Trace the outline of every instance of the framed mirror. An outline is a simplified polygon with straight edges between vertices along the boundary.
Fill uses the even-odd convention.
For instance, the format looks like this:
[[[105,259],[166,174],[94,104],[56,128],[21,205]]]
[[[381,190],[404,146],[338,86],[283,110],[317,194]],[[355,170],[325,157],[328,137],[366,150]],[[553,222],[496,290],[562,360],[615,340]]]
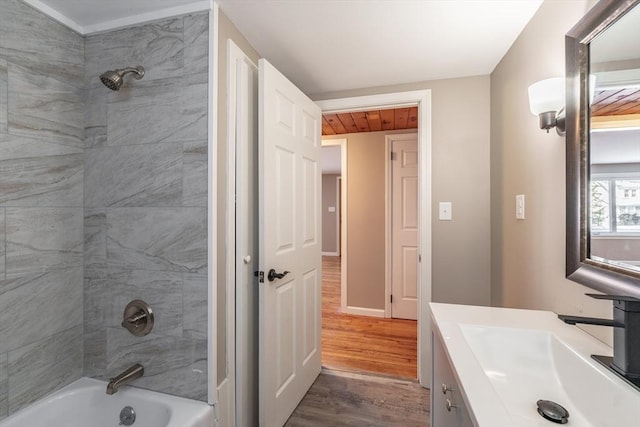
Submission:
[[[566,134],[567,224],[566,269],[567,278],[604,293],[640,297],[640,0],[600,0],[566,36],[567,103],[566,108]]]

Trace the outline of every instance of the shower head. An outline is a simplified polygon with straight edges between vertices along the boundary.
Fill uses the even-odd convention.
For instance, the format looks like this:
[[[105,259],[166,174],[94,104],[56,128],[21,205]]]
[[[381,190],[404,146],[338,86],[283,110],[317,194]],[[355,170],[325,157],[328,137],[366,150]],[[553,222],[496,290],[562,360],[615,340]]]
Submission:
[[[129,67],[122,69],[110,70],[105,72],[100,75],[100,79],[103,84],[108,88],[117,92],[121,87],[123,83],[123,77],[129,73],[133,73],[135,78],[138,80],[144,76],[145,72],[144,68],[141,66],[134,67]]]

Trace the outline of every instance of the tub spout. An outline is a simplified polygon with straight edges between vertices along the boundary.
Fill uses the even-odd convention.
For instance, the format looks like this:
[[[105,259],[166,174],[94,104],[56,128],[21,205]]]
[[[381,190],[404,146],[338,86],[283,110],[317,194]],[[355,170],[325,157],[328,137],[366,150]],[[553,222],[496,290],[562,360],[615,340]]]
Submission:
[[[144,372],[143,366],[139,364],[135,364],[120,374],[113,378],[111,378],[107,386],[106,393],[109,395],[116,393],[121,386],[129,383],[134,380],[143,376]]]

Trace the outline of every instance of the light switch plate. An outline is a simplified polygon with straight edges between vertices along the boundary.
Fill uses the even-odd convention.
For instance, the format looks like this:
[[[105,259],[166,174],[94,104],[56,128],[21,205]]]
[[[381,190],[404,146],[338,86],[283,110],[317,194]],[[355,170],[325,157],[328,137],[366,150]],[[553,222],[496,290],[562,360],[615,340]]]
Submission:
[[[329,206],[328,208],[328,212],[336,212],[336,207],[334,206]]]
[[[516,219],[524,220],[525,218],[525,195],[516,195]]]
[[[452,202],[440,202],[439,205],[439,220],[444,221],[451,221],[452,219]]]

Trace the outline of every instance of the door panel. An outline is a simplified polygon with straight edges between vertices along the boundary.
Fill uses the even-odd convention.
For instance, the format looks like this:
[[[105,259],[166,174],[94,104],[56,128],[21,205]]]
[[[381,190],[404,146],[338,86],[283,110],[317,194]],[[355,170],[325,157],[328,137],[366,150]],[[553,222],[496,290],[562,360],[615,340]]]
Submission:
[[[391,148],[394,155],[391,165],[391,189],[392,193],[391,226],[392,241],[391,264],[392,294],[391,317],[417,320],[418,270],[418,241],[419,237],[418,228],[418,155],[417,136],[410,139],[393,139]]]
[[[275,237],[277,242],[276,251],[277,255],[284,255],[289,252],[295,250],[295,223],[292,218],[295,212],[294,186],[295,182],[295,154],[292,152],[281,147],[275,147],[275,162],[270,164],[275,165],[276,183],[275,181],[274,194],[270,197],[275,197],[275,205],[278,210],[278,214],[274,218],[277,224]]]
[[[303,365],[306,365],[318,350],[317,343],[319,340],[318,333],[320,326],[317,321],[319,317],[318,306],[316,303],[316,296],[319,292],[319,278],[316,269],[304,274],[303,284],[304,294],[303,299],[304,303],[303,308],[304,331],[303,356],[304,356]]]
[[[417,270],[418,266],[417,262],[418,254],[417,247],[408,247],[404,246],[402,250],[401,269],[402,267],[402,285],[403,283],[402,295],[404,298],[417,299]]]
[[[292,280],[280,285],[276,285],[276,293],[277,297],[275,314],[277,341],[276,339],[278,357],[276,358],[277,368],[277,390],[276,395],[280,394],[283,387],[291,381],[295,374],[295,330],[294,326],[295,300],[295,291]]]
[[[317,194],[317,189],[319,169],[317,161],[303,157],[302,164],[302,175],[303,179],[302,186],[303,190],[302,194],[303,200],[303,216],[302,216],[304,236],[303,237],[303,245],[307,247],[318,244],[318,226],[319,228],[318,213],[320,208],[318,202],[321,195]]]
[[[320,146],[321,112],[319,108],[265,60],[260,60],[259,110],[260,240],[260,270],[264,272],[264,282],[259,284],[259,364],[260,426],[282,426],[288,418],[320,372],[320,331],[321,275],[320,214],[321,198]],[[270,282],[267,276],[270,269],[287,274]]]
[[[400,205],[402,214],[401,221],[401,230],[410,232],[418,230],[418,208],[417,204],[418,186],[418,181],[417,176],[404,176],[399,179],[401,179],[401,194],[402,200]]]

